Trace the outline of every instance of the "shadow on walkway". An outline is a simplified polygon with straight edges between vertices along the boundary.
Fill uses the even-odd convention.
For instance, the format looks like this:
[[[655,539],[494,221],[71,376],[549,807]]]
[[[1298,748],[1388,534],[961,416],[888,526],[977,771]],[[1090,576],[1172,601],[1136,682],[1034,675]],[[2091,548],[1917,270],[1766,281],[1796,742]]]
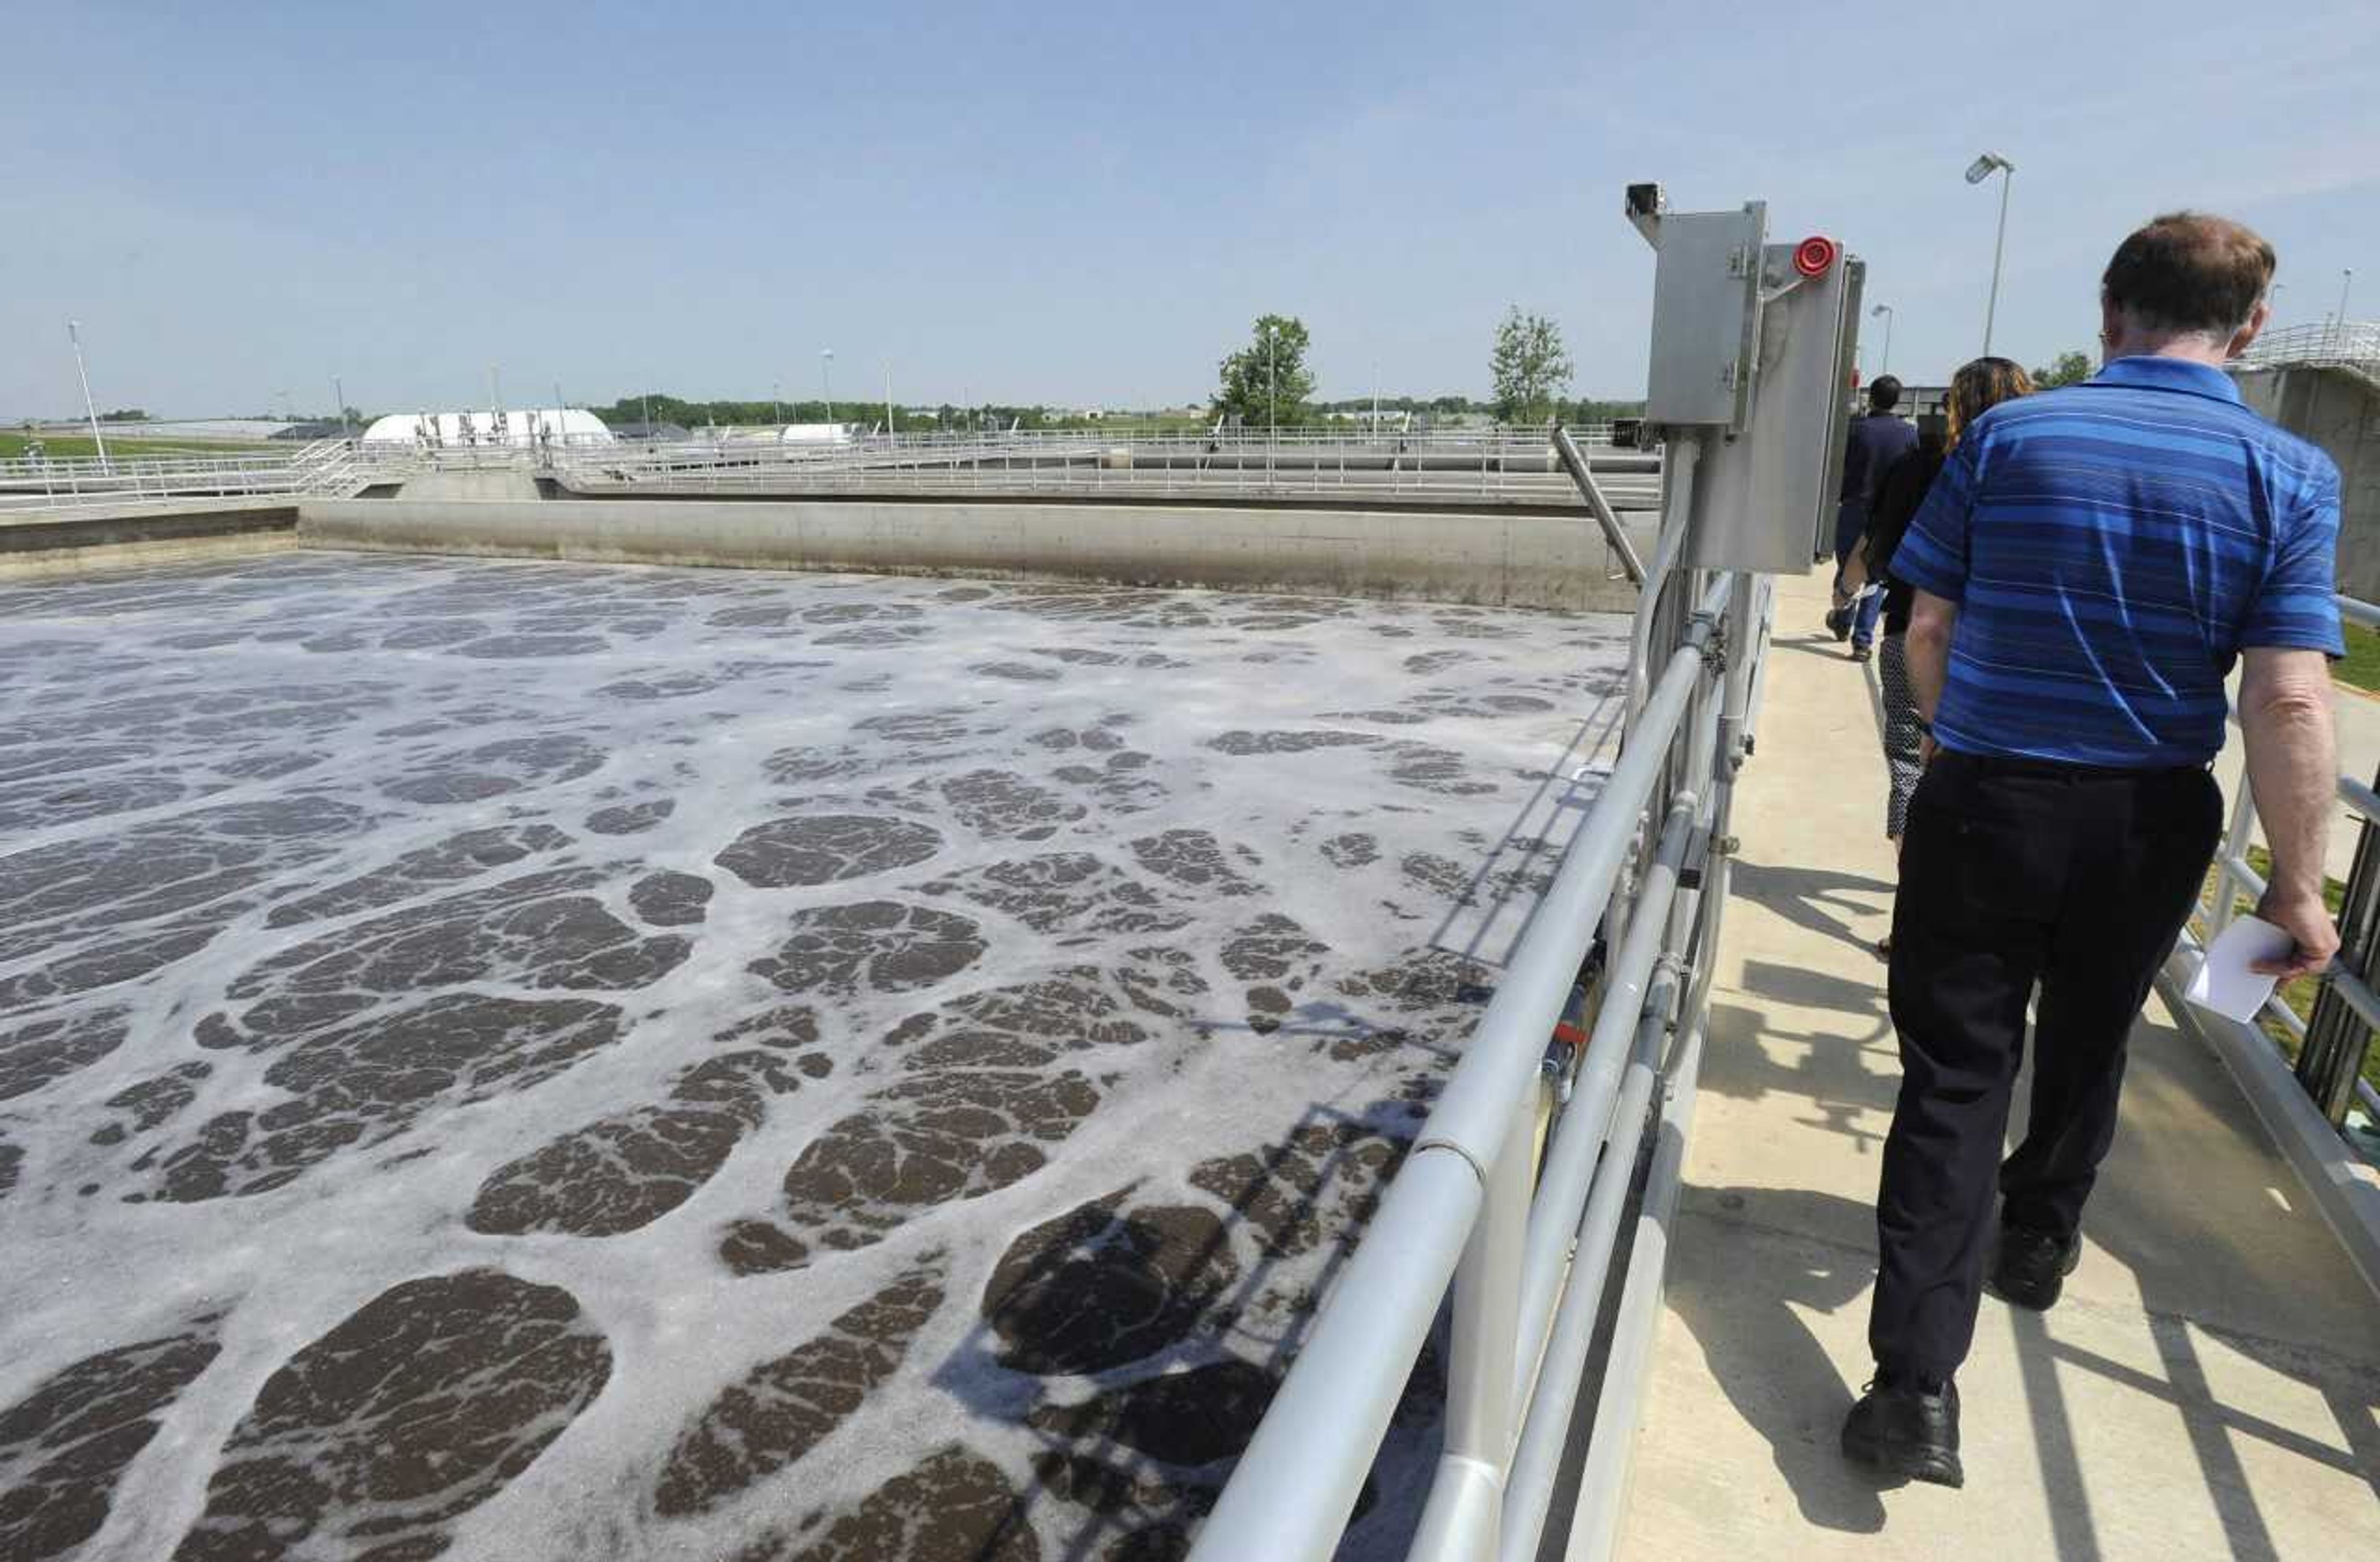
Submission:
[[[1853,1402],[1855,1386],[1846,1382],[1802,1313],[1834,1314],[1864,1298],[1875,1276],[1872,1253],[1800,1236],[1871,1218],[1865,1207],[1838,1196],[1799,1190],[1724,1188],[1694,1190],[1693,1216],[1705,1229],[1679,1256],[1697,1268],[1722,1247],[1742,1255],[1748,1235],[1766,1237],[1756,1287],[1700,1283],[1700,1276],[1682,1275],[1669,1289],[1670,1305],[1695,1338],[1714,1379],[1738,1414],[1769,1444],[1774,1462],[1806,1522],[1823,1530],[1865,1534],[1881,1531],[1887,1515],[1877,1487],[1845,1463],[1838,1445],[1839,1427]]]
[[[1732,898],[1759,904],[1795,925],[1843,942],[1871,956],[1875,953],[1873,939],[1854,930],[1847,917],[1888,912],[1896,888],[1889,881],[1828,868],[1786,867],[1741,858],[1731,868]]]

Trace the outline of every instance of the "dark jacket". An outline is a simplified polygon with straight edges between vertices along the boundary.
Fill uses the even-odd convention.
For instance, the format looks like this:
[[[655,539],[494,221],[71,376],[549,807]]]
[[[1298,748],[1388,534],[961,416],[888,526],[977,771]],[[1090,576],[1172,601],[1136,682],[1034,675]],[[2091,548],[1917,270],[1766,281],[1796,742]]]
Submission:
[[[1913,447],[1892,461],[1883,473],[1871,507],[1865,534],[1864,555],[1869,577],[1886,586],[1882,629],[1888,635],[1905,633],[1913,605],[1913,588],[1890,574],[1891,558],[1948,457],[1943,444],[1935,432],[1928,430]]]
[[[1876,495],[1881,478],[1891,463],[1912,449],[1919,435],[1915,425],[1891,413],[1870,412],[1853,419],[1850,424],[1840,499],[1866,507]]]

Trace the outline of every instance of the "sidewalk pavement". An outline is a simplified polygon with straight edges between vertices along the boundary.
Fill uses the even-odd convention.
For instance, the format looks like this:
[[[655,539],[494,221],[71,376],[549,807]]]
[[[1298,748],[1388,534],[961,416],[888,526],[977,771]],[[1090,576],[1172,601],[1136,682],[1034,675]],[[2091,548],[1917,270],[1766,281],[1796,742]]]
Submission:
[[[1819,628],[1824,580],[1784,580],[1757,750],[1739,798],[1737,865],[1658,1344],[1639,1439],[1621,1556],[1651,1562],[1770,1562],[1867,1557],[2108,1562],[2380,1556],[2380,1304],[2350,1264],[2217,1059],[2174,1025],[2155,997],[2134,1037],[2121,1131],[2087,1217],[2085,1256],[2054,1312],[2031,1314],[1987,1297],[1962,1389],[1967,1487],[1880,1489],[1840,1460],[1838,1428],[1871,1368],[1864,1343],[1878,1155],[1900,1074],[1874,941],[1886,931],[1895,867],[1882,827],[1885,778],[1870,680]]]

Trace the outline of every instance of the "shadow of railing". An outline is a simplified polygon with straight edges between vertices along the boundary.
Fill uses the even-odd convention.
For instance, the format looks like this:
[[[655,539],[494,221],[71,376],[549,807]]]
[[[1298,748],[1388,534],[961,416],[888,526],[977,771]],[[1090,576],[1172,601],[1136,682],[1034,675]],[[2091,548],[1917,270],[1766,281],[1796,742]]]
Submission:
[[[1618,738],[1620,689],[1616,687],[1596,689],[1596,705],[1577,726],[1561,755],[1537,777],[1537,784],[1452,901],[1428,941],[1429,946],[1500,970],[1535,924],[1541,897],[1540,886],[1532,885],[1532,873],[1550,876],[1601,787],[1602,776],[1587,770]],[[1487,947],[1516,899],[1526,899],[1512,934]],[[1570,828],[1557,831],[1556,824],[1567,814]],[[1533,828],[1530,821],[1543,815],[1543,824]],[[1468,921],[1468,933],[1457,932]]]
[[[1311,1104],[1281,1141],[1255,1153],[1225,1200],[1229,1213],[1186,1251],[1167,1251],[1167,1235],[1149,1227],[1138,1179],[1052,1219],[1059,1239],[1005,1277],[930,1381],[980,1415],[1030,1430],[1044,1450],[1035,1460],[1036,1483],[1015,1501],[1013,1528],[1030,1528],[1042,1503],[1064,1502],[1062,1549],[1043,1553],[1050,1562],[1097,1562],[1114,1556],[1166,1562],[1186,1552],[1188,1532],[1208,1509],[1299,1348],[1402,1153],[1414,1123],[1403,1100],[1389,1097],[1355,1112]],[[1065,1338],[1087,1299],[1129,1330],[1135,1308],[1181,1310],[1182,1329],[1156,1328],[1144,1351],[1123,1341],[1128,1358],[1099,1365],[1098,1344]],[[1152,1416],[1172,1428],[1169,1442],[1212,1456],[1191,1462],[1159,1458],[1117,1433],[1148,1430]],[[1415,1419],[1434,1421],[1441,1387],[1430,1378],[1431,1352],[1405,1391]],[[1400,1555],[1408,1537],[1401,1530],[1342,1555]],[[1234,1277],[1211,1293],[1179,1294],[1182,1278],[1227,1273]],[[1254,1357],[1223,1348],[1226,1330],[1262,1343]],[[1313,1275],[1290,1281],[1283,1272],[1298,1258],[1320,1252]],[[1345,1035],[1343,1026],[1282,1026],[1275,1034]],[[1060,1393],[1050,1379],[1091,1384],[1089,1397]],[[1232,1252],[1252,1246],[1257,1259],[1243,1271]],[[987,1542],[979,1562],[1007,1555]],[[1343,1209],[1354,1218],[1334,1228],[1330,1214]],[[1198,1391],[1184,1397],[1181,1387],[1200,1373]],[[1385,1521],[1405,1505],[1390,1503],[1378,1514]]]

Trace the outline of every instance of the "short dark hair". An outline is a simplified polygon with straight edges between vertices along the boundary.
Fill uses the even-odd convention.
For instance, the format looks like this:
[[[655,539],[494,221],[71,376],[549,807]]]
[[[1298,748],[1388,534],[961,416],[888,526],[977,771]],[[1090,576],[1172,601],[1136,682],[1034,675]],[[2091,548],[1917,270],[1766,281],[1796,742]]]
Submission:
[[[1898,406],[1903,386],[1900,381],[1895,376],[1885,374],[1876,379],[1869,386],[1869,400],[1872,410],[1888,411]]]
[[[2185,211],[2162,214],[2129,236],[2118,248],[2103,276],[2103,298],[2133,322],[2152,329],[2228,336],[2245,323],[2268,288],[2277,262],[2271,244],[2242,224],[2217,216]]]

